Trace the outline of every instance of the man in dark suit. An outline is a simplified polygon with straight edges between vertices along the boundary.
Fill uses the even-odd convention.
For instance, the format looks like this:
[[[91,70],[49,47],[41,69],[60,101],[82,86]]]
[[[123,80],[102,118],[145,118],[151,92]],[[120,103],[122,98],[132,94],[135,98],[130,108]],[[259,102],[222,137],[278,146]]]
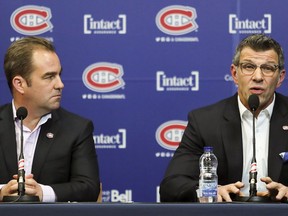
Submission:
[[[279,154],[287,152],[288,146],[288,107],[287,98],[275,92],[275,89],[279,87],[285,78],[284,59],[283,51],[278,42],[266,35],[252,35],[242,40],[236,50],[231,69],[231,73],[235,83],[239,87],[236,95],[209,106],[189,112],[188,123],[180,143],[167,169],[160,186],[160,196],[162,202],[182,202],[197,201],[197,190],[199,178],[199,159],[203,151],[203,146],[212,146],[215,154],[218,159],[218,202],[224,201],[231,202],[234,195],[249,196],[249,173],[253,150],[252,139],[252,129],[253,116],[248,104],[249,95],[256,94],[259,98],[260,104],[255,113],[256,119],[256,157],[258,170],[257,191],[257,196],[268,196],[279,201],[288,198],[288,163],[283,160]]]
[[[21,125],[16,113],[18,107],[27,107],[28,114],[23,123],[25,169],[26,173],[25,182],[25,191],[26,195],[38,196],[42,202],[87,201],[96,201],[100,190],[98,163],[93,140],[93,123],[88,120],[59,107],[64,86],[60,77],[62,69],[59,59],[52,43],[45,39],[37,37],[27,37],[16,41],[9,47],[5,55],[4,66],[7,81],[13,96],[12,103],[0,107],[0,200],[11,195],[17,195],[18,185],[17,181],[18,161],[20,150],[20,141]]]

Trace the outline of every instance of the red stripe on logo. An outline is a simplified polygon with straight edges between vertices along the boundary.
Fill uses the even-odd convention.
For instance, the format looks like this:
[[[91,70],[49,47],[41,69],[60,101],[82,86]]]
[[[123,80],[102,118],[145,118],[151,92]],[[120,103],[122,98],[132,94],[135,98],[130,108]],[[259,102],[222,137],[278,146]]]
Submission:
[[[190,11],[185,11],[177,9],[172,9],[174,10],[169,10],[162,15],[160,19],[160,22],[163,27],[169,30],[175,31],[179,31],[183,30],[188,29],[191,27],[192,27],[192,23],[189,23],[185,25],[181,26],[174,26],[168,25],[165,21],[166,17],[172,14],[180,14],[184,15],[188,17],[192,17],[192,12]]]
[[[92,78],[94,73],[98,73],[103,71],[107,71],[116,74],[114,75],[118,75],[119,74],[119,70],[116,68],[106,67],[102,66],[104,67],[97,67],[88,72],[86,77],[89,84],[97,88],[109,88],[115,86],[116,86],[120,83],[119,80],[116,80],[110,83],[104,83],[106,84],[94,82]]]
[[[38,15],[44,18],[47,18],[48,13],[44,11],[40,11],[31,9],[27,9],[27,10],[22,11],[18,13],[15,17],[15,24],[20,28],[26,31],[35,31],[40,29],[44,29],[49,25],[46,23],[44,23],[38,26],[28,26],[22,25],[22,23],[20,21],[21,17],[27,14],[33,14]]]
[[[165,144],[173,146],[178,146],[179,144],[179,142],[174,142],[167,139],[166,139],[165,135],[167,132],[168,131],[172,129],[176,129],[185,130],[185,126],[181,125],[170,125],[164,128],[163,129],[160,133],[160,138]]]

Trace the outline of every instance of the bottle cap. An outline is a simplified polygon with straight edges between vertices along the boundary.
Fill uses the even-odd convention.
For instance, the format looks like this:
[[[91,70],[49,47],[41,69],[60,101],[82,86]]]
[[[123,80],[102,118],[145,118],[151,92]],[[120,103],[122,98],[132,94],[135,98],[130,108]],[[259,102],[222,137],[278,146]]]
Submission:
[[[211,146],[204,146],[204,152],[209,152],[213,151],[213,147]]]

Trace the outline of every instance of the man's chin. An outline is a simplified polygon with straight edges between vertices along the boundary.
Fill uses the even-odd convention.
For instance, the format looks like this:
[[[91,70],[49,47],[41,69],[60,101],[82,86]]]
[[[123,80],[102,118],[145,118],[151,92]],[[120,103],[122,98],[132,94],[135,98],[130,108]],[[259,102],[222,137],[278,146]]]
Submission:
[[[60,108],[60,103],[61,102],[53,104],[50,108],[52,110],[50,111],[55,110],[59,108]]]

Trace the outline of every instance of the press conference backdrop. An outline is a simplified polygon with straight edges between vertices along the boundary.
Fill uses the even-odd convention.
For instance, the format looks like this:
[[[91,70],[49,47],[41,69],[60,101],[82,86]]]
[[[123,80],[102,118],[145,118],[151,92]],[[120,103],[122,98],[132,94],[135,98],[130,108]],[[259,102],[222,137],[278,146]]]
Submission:
[[[190,110],[207,105],[234,94],[237,89],[230,74],[230,67],[235,48],[241,39],[252,33],[264,33],[272,36],[281,43],[285,51],[288,51],[288,40],[287,31],[288,25],[287,0],[146,0],[43,0],[39,1],[23,0],[0,0],[0,57],[4,59],[4,54],[11,42],[28,35],[34,35],[44,37],[54,42],[62,64],[64,88],[62,106],[93,121],[95,126],[94,137],[100,168],[101,181],[103,185],[103,202],[159,202],[159,184],[166,168],[180,140],[187,123],[187,114]],[[0,75],[0,105],[11,101],[11,97],[2,68]],[[279,89],[282,94],[288,95],[287,80]]]

